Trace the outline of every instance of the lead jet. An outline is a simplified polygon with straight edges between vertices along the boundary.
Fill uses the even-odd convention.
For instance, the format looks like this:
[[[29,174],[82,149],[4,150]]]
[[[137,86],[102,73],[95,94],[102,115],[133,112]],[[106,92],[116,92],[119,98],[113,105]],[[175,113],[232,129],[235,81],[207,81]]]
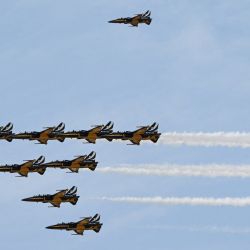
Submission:
[[[57,140],[61,142],[65,141],[64,140],[63,134],[65,126],[65,124],[64,123],[60,123],[58,126],[50,127],[46,127],[43,131],[37,132],[36,131],[32,132],[27,132],[16,134],[13,137],[13,139],[21,139],[26,140],[24,139],[31,140],[35,140],[39,142],[39,144],[47,144],[48,142],[48,140]]]
[[[109,21],[109,23],[129,24],[132,26],[137,27],[138,25],[139,24],[144,23],[148,25],[150,25],[152,21],[152,18],[150,17],[151,13],[149,10],[144,13],[140,14],[136,14],[134,17],[120,18]]]
[[[9,123],[5,126],[1,126],[0,129],[0,140],[6,140],[10,142],[11,142],[13,138],[12,139],[13,134],[12,130],[13,128],[13,124],[11,123]]]
[[[79,156],[76,158],[72,160],[54,161],[42,164],[47,168],[55,168],[68,169],[72,172],[74,173],[78,173],[80,168],[87,168],[93,171],[94,171],[98,163],[98,162],[95,161],[96,154],[93,150],[89,155],[85,155]]]
[[[158,131],[159,124],[158,126],[158,124],[154,122],[152,125],[144,126],[140,126],[137,130],[133,131],[117,132],[115,132],[109,135],[106,135],[105,138],[110,141],[114,140],[112,139],[129,140],[132,144],[133,145],[140,145],[140,142],[143,140],[149,140],[155,143],[157,142],[161,134]]]
[[[94,144],[96,143],[96,139],[103,138],[104,135],[110,134],[113,132],[113,128],[114,124],[110,121],[105,125],[94,125],[92,129],[88,130],[84,130],[76,131],[65,132],[63,136],[66,138],[85,139],[88,143],[92,143]]]
[[[29,160],[24,163],[19,165],[19,164],[10,165],[0,166],[0,172],[4,172],[17,173],[21,176],[17,176],[20,177],[28,177],[28,174],[32,172],[32,173],[36,172],[42,175],[45,173],[46,169],[42,164],[45,160],[45,156],[41,156],[37,159],[31,160]]]
[[[54,207],[60,208],[61,203],[65,203],[67,202],[73,204],[71,205],[76,205],[77,202],[79,198],[76,193],[77,193],[77,189],[74,185],[71,189],[58,190],[58,192],[52,195],[49,194],[45,195],[39,195],[23,199],[22,200],[22,201],[31,202],[36,202],[49,203]]]
[[[46,227],[48,229],[60,230],[73,231],[76,233],[72,235],[83,235],[84,231],[87,230],[92,230],[96,232],[97,233],[99,232],[103,224],[99,222],[100,218],[100,215],[96,214],[95,216],[91,217],[85,217],[81,220],[77,222],[61,223],[54,225]]]

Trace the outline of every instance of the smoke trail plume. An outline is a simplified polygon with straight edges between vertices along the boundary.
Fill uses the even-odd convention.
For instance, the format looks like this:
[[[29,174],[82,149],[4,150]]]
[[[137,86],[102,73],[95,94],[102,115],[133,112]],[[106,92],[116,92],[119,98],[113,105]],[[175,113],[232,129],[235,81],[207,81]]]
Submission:
[[[214,146],[237,147],[241,147],[246,148],[250,147],[250,133],[231,132],[225,133],[227,132],[205,133],[185,133],[187,132],[182,133],[178,133],[174,132],[175,133],[163,133],[160,138],[158,142],[162,144],[177,145],[203,146],[211,147]]]
[[[97,172],[104,173],[113,173],[131,175],[139,175],[162,176],[178,176],[201,177],[239,177],[250,178],[250,166],[246,165],[235,166],[231,165],[216,165],[216,164],[200,166],[194,165],[180,165],[182,166],[174,165],[167,164],[165,165],[129,165],[118,167],[105,167],[97,169]]]
[[[142,203],[147,204],[166,205],[168,206],[173,205],[180,205],[201,206],[224,206],[241,207],[250,206],[250,197],[238,198],[232,198],[228,197],[222,198],[213,198],[197,197],[191,198],[193,197],[181,197],[183,198],[175,197],[101,197],[103,198],[98,198],[105,201],[120,202],[131,203]]]

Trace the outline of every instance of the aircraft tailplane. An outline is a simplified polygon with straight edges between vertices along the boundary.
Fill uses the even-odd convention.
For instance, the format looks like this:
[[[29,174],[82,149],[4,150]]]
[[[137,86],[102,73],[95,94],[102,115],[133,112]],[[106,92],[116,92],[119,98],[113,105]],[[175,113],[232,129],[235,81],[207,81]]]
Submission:
[[[102,226],[102,224],[97,224],[93,229],[97,234],[100,230]]]

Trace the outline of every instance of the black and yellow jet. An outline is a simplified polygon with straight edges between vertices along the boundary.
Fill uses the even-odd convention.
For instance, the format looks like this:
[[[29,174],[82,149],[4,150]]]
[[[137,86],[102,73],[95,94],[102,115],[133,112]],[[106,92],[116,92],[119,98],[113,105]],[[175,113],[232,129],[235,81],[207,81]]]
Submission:
[[[139,26],[137,25],[143,23],[149,25],[150,25],[152,21],[152,18],[150,17],[151,13],[149,10],[144,13],[140,14],[136,14],[134,17],[120,18],[109,21],[109,23],[114,23],[125,24],[129,24],[136,27]]]
[[[78,173],[80,168],[87,168],[93,171],[94,171],[97,166],[98,162],[96,161],[95,160],[96,154],[93,150],[89,155],[85,155],[79,156],[76,158],[72,160],[54,161],[42,164],[47,168],[53,168],[68,169],[72,172],[74,173]]]
[[[104,135],[112,133],[114,124],[110,121],[105,125],[94,125],[92,129],[88,130],[84,130],[76,131],[65,132],[63,136],[66,138],[85,139],[88,143],[92,143],[95,144],[97,139],[102,138]]]
[[[155,143],[157,142],[161,134],[158,131],[159,124],[158,126],[158,124],[154,122],[152,125],[144,126],[140,126],[137,130],[133,131],[116,132],[104,136],[107,140],[111,141],[115,139],[124,140],[128,140],[134,145],[140,145],[140,142],[143,140],[151,141]]]
[[[12,130],[13,128],[13,124],[11,123],[6,124],[8,125],[2,126],[0,128],[0,140],[6,140],[10,142],[11,142],[13,138],[12,139],[13,134]]]
[[[76,233],[72,235],[83,235],[84,231],[87,230],[92,230],[96,232],[97,233],[99,232],[102,226],[102,223],[99,222],[100,218],[100,215],[96,214],[95,216],[91,217],[85,217],[81,220],[77,222],[61,223],[54,225],[46,227],[48,229],[60,230],[73,231]]]
[[[47,144],[49,140],[57,140],[61,142],[65,141],[64,140],[63,133],[65,127],[65,123],[61,123],[57,126],[51,127],[46,127],[43,131],[37,132],[38,131],[31,132],[27,132],[15,134],[11,137],[14,139],[33,140],[35,140],[39,142],[39,144]]]
[[[41,156],[37,159],[31,160],[26,161],[25,163],[21,164],[8,165],[0,166],[0,172],[18,173],[20,176],[21,177],[28,177],[29,172],[30,173],[34,173],[35,172],[41,174],[39,175],[43,175],[45,173],[46,169],[46,167],[42,166],[42,162],[43,164],[45,160],[45,156]]]
[[[23,199],[21,200],[23,201],[30,202],[34,202],[49,203],[54,207],[60,208],[61,203],[70,203],[75,206],[79,198],[76,193],[77,193],[77,189],[74,185],[71,189],[59,190],[58,191],[58,192],[52,195],[49,194],[45,195],[39,195]]]

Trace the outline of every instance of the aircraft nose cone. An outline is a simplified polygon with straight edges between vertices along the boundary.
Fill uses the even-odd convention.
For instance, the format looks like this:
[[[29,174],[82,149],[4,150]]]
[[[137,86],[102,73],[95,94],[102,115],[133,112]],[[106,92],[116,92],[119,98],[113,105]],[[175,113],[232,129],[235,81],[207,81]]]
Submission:
[[[53,229],[53,226],[47,226],[46,229]]]
[[[29,198],[25,198],[21,200],[24,201],[28,202],[33,200],[32,199],[30,196]]]

